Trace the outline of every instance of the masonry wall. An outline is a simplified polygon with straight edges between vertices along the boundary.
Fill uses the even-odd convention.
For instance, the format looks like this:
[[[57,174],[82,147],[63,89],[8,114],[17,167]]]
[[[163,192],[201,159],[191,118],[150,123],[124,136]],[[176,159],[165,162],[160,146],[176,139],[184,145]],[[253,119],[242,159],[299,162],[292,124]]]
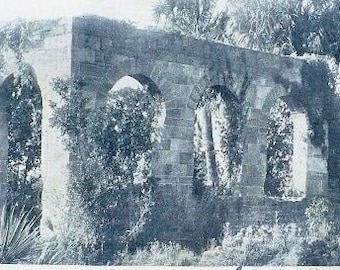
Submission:
[[[249,108],[245,131],[245,142],[241,181],[236,188],[236,193],[241,195],[244,205],[237,216],[230,215],[229,220],[236,224],[249,225],[274,216],[273,211],[278,211],[278,215],[287,216],[286,203],[278,203],[265,197],[263,188],[266,175],[266,144],[267,120],[271,106],[281,97],[287,95],[289,90],[280,85],[275,78],[280,77],[300,85],[302,61],[228,46],[222,44],[193,39],[179,35],[135,29],[129,25],[96,17],[82,17],[73,19],[72,62],[72,76],[80,78],[85,81],[87,95],[91,97],[93,106],[105,105],[107,92],[122,76],[141,74],[153,80],[159,89],[164,99],[166,107],[165,129],[162,142],[154,152],[153,161],[154,175],[159,178],[163,191],[169,198],[163,201],[170,203],[173,191],[183,200],[187,213],[182,214],[190,216],[196,200],[191,196],[194,164],[193,158],[194,110],[204,90],[211,86],[224,85],[237,94],[245,80],[249,80],[246,98]],[[307,189],[311,195],[322,194],[327,175],[326,165],[318,149],[309,144],[308,160]],[[166,226],[175,228],[178,221],[175,217],[178,207],[169,206],[173,214]],[[299,206],[304,203],[296,203],[297,218],[303,212]],[[195,218],[187,221],[187,225],[195,223]],[[242,220],[236,220],[239,215]],[[173,230],[178,234],[178,228]]]
[[[181,36],[134,29],[128,25],[94,17],[92,18],[75,18],[73,22],[72,74],[85,80],[89,94],[95,101],[97,106],[104,104],[107,91],[123,76],[133,74],[142,74],[152,79],[160,89],[166,105],[166,114],[164,140],[154,155],[155,169],[156,176],[160,178],[162,184],[191,186],[193,173],[193,153],[194,111],[197,102],[206,88],[216,85],[223,85],[230,83],[225,80],[227,74],[232,77],[234,85],[227,85],[235,92],[239,91],[247,73],[250,82],[247,97],[250,106],[249,117],[246,127],[246,143],[243,170],[243,179],[241,185],[242,192],[263,195],[263,185],[265,177],[266,149],[266,124],[268,111],[272,103],[280,96],[287,94],[284,88],[273,81],[274,75],[280,75],[293,81],[300,81],[300,61],[294,60],[232,47],[216,43],[196,40]]]
[[[160,91],[166,105],[166,114],[164,135],[161,143],[155,149],[152,162],[154,175],[160,179],[159,183],[165,196],[176,193],[177,198],[183,200],[184,210],[183,214],[188,216],[187,224],[195,224],[195,218],[191,210],[196,206],[196,199],[192,196],[194,119],[194,110],[204,90],[210,87],[221,85],[226,86],[236,95],[245,81],[250,80],[245,99],[249,108],[245,129],[245,142],[241,181],[235,189],[244,203],[243,211],[238,212],[243,221],[239,223],[243,225],[261,220],[265,213],[270,213],[276,206],[264,199],[263,187],[266,175],[266,141],[267,119],[271,107],[279,98],[288,94],[289,90],[277,82],[278,77],[300,84],[302,61],[248,50],[172,34],[137,29],[127,24],[93,16],[88,16],[42,23],[42,27],[35,33],[37,41],[35,47],[25,53],[25,60],[34,68],[42,94],[43,103],[42,142],[43,210],[43,223],[51,222],[54,226],[58,226],[58,216],[62,215],[64,198],[69,175],[68,168],[69,154],[64,148],[61,137],[57,129],[51,128],[49,121],[52,111],[48,104],[50,100],[58,102],[60,98],[52,91],[51,82],[52,78],[59,77],[66,78],[73,77],[81,79],[86,83],[84,91],[91,100],[91,107],[105,106],[107,93],[118,80],[126,75],[143,75],[154,81]],[[307,187],[313,195],[322,194],[327,177],[321,151],[309,145],[307,179],[310,183]],[[3,150],[0,154],[0,174],[4,174],[4,162],[6,154]],[[229,215],[236,225],[238,215]],[[174,226],[178,224],[176,218],[168,221]],[[5,140],[5,131],[0,134],[0,141]],[[171,196],[163,200],[170,205]],[[4,121],[4,115],[0,113],[0,121]],[[284,212],[285,207],[277,206]],[[169,206],[175,212],[177,208]],[[320,174],[323,179],[320,183]]]

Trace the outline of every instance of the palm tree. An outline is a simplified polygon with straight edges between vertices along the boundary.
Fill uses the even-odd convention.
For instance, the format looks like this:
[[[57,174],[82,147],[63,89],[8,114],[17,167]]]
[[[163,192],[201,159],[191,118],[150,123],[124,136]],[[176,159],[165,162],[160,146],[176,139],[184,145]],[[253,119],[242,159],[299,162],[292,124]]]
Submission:
[[[216,6],[216,0],[161,0],[154,6],[154,14],[156,21],[162,25],[165,29],[189,36],[199,39],[219,40],[220,41],[226,42],[228,38],[227,35],[227,24],[229,17],[226,11],[217,11]]]

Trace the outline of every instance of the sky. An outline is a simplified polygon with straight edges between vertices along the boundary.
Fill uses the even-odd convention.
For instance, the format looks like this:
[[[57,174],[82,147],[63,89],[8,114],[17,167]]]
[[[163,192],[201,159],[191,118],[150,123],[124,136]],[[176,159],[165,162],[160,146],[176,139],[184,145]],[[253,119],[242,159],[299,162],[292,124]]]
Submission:
[[[36,19],[45,18],[51,18],[63,16],[68,16],[89,14],[93,14],[115,19],[135,22],[137,26],[143,28],[155,24],[152,14],[152,7],[157,0],[0,0],[0,21],[8,21],[19,17],[24,18],[32,18]],[[226,5],[223,3],[227,0],[219,0],[221,6]]]

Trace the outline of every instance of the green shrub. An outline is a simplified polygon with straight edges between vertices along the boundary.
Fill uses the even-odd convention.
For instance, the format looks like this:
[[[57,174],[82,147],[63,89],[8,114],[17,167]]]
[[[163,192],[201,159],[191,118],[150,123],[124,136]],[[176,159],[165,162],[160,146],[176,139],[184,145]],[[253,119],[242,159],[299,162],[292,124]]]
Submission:
[[[168,244],[162,243],[155,241],[151,243],[144,249],[139,249],[133,254],[123,253],[117,263],[123,265],[145,265],[168,266],[188,266],[197,264],[198,259],[193,252],[187,249],[182,247],[178,243],[169,242]]]
[[[338,251],[340,248],[340,244],[336,226],[337,222],[337,216],[335,212],[335,206],[328,199],[322,198],[314,198],[306,209],[305,214],[307,221],[306,223],[307,227],[307,237],[303,244],[300,254],[299,265],[304,265],[308,266],[313,265],[323,266],[332,265],[339,265],[340,252]]]
[[[309,266],[322,266],[329,265],[329,263],[331,259],[331,253],[327,242],[322,240],[316,240],[310,243],[306,242],[304,242],[302,249],[302,250],[298,264],[300,265]]]
[[[161,101],[149,93],[146,86],[142,89],[125,88],[114,91],[110,94],[106,108],[92,108],[88,98],[83,95],[83,86],[80,81],[56,79],[54,83],[54,90],[60,95],[62,102],[52,105],[53,111],[52,124],[56,127],[65,135],[64,142],[73,157],[69,165],[71,174],[68,186],[67,203],[68,209],[64,222],[72,226],[67,234],[72,240],[70,247],[75,255],[76,262],[81,261],[92,264],[105,264],[114,260],[114,254],[132,243],[141,232],[149,217],[149,213],[153,205],[153,197],[154,179],[151,175],[150,163],[152,150],[159,137],[160,129],[156,124],[156,119],[160,112]]]
[[[16,207],[11,207],[8,212],[4,206],[1,214],[0,225],[0,263],[6,264],[27,262],[32,262],[33,258],[39,253],[39,245],[37,244],[37,240],[39,236],[39,231],[36,225],[37,220],[38,216],[32,219],[29,218],[31,212],[29,210],[28,212],[23,209],[19,211],[17,211]]]
[[[199,263],[206,266],[208,262],[214,262],[214,265],[247,265],[256,266],[272,264],[275,265],[296,265],[298,259],[297,254],[301,245],[302,240],[295,224],[291,224],[284,226],[277,225],[271,226],[252,226],[242,229],[236,234],[231,234],[228,225],[224,228],[224,235],[220,246],[212,246],[208,251],[204,252]],[[290,250],[295,250],[293,255]]]

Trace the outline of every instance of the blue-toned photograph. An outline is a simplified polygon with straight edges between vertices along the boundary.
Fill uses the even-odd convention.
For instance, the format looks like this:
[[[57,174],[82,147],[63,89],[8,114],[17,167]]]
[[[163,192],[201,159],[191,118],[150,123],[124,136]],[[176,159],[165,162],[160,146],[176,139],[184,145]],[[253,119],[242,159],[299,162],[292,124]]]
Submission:
[[[138,266],[220,267],[240,270],[255,266],[275,267],[318,266],[340,266],[340,0],[81,0],[70,1],[14,0],[0,0],[0,263],[8,265],[82,265],[111,267]]]

